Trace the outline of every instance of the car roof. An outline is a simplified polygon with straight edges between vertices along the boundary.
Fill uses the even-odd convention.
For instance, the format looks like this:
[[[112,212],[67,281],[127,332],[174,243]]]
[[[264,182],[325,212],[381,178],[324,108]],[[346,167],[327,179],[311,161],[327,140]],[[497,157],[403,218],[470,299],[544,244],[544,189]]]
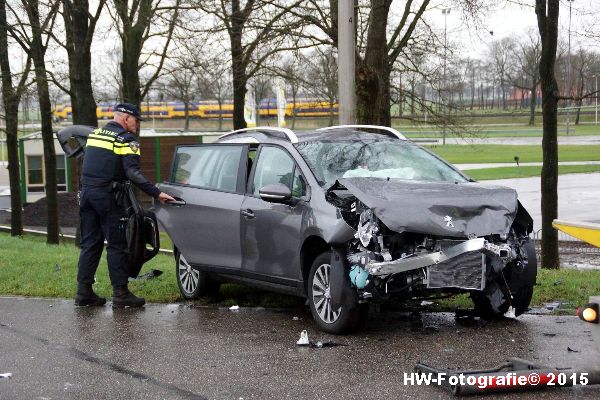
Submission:
[[[392,128],[366,125],[350,125],[348,126],[338,126],[323,128],[312,131],[304,131],[294,132],[286,128],[264,127],[248,128],[231,132],[224,135],[218,138],[217,142],[222,143],[262,143],[285,142],[294,144],[300,142],[325,141],[333,141],[376,140],[386,139],[391,140],[406,140],[402,134]]]

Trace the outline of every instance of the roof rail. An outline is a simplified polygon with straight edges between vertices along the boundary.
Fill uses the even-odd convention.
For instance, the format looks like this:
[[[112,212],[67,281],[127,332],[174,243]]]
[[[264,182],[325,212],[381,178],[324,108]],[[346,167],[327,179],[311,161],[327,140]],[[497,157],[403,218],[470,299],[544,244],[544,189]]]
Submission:
[[[258,132],[266,133],[271,132],[279,132],[284,133],[291,143],[298,143],[298,139],[294,132],[289,129],[285,128],[273,127],[256,127],[252,128],[247,128],[235,130],[231,132],[224,134],[217,139],[221,139],[231,135],[239,134],[253,131]]]
[[[371,129],[389,132],[390,133],[397,138],[403,140],[407,140],[405,136],[398,131],[390,127],[385,126],[369,125],[359,125],[354,124],[352,125],[341,125],[322,128],[317,129],[317,131],[322,131],[338,129],[349,128],[356,128]]]

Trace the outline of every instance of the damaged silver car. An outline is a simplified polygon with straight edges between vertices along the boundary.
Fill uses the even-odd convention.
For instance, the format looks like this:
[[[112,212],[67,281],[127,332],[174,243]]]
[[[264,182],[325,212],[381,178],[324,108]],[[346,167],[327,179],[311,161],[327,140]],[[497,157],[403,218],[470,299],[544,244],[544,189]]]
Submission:
[[[469,293],[480,316],[490,319],[510,311],[518,315],[526,310],[530,302],[537,271],[535,251],[529,236],[533,228],[532,219],[519,202],[515,190],[475,182],[429,151],[408,140],[392,128],[354,125],[325,128],[312,132],[295,133],[287,129],[256,128],[230,132],[213,144],[180,146],[176,149],[170,181],[160,188],[177,198],[177,202],[157,206],[157,217],[174,242],[178,283],[184,298],[191,299],[218,289],[220,282],[235,281],[307,297],[313,316],[320,330],[338,334],[352,331],[366,319],[370,303],[398,299],[422,299],[460,293]]]

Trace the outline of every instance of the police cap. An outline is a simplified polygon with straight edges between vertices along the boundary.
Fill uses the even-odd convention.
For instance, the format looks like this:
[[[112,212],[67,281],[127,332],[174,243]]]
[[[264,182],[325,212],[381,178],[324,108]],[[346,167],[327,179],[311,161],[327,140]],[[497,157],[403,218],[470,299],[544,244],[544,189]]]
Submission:
[[[131,115],[138,119],[139,121],[143,121],[144,120],[141,115],[140,109],[135,105],[130,103],[121,103],[116,105],[113,111],[115,112],[119,112]]]

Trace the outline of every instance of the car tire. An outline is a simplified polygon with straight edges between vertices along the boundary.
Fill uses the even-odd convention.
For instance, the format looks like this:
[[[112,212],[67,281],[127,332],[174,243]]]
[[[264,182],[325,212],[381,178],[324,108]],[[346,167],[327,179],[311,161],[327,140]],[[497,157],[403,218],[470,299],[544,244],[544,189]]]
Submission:
[[[220,283],[211,279],[208,273],[192,268],[180,251],[176,253],[176,277],[179,288],[183,298],[189,300],[197,299],[202,296],[211,296],[217,294],[219,290]]]
[[[368,312],[368,304],[361,304],[355,299],[349,304],[345,304],[337,310],[332,310],[331,305],[331,298],[329,294],[331,252],[327,251],[316,257],[312,264],[307,285],[307,293],[312,316],[320,330],[328,333],[337,334],[344,334],[352,332],[359,327],[366,321]]]
[[[512,270],[509,279],[509,285],[513,298],[511,302],[517,316],[523,314],[529,307],[532,297],[537,275],[537,259],[535,251],[535,246],[533,241],[529,241],[524,247],[528,258],[528,265],[521,271]]]
[[[494,280],[486,284],[486,289],[482,292],[471,292],[471,298],[475,306],[475,311],[483,318],[489,320],[502,317],[512,304],[516,316],[523,314],[529,306],[531,301],[536,280],[537,272],[537,259],[533,242],[530,241],[523,246],[527,254],[528,262],[526,267],[519,271],[515,265],[508,268],[505,275],[505,279],[498,277]],[[491,307],[490,295],[501,287],[505,289],[507,283],[512,297],[511,301],[506,300],[496,311]]]

